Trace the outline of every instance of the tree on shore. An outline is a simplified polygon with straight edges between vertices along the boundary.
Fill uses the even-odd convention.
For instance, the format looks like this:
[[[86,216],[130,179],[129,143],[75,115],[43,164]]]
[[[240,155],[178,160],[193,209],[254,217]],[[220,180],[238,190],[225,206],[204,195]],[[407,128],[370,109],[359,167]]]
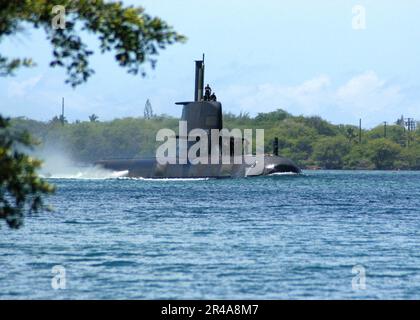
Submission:
[[[326,137],[321,139],[315,144],[314,151],[314,159],[323,164],[326,169],[338,169],[342,168],[344,156],[350,152],[350,146],[344,137]]]
[[[401,146],[391,141],[382,138],[380,139],[376,139],[368,142],[367,149],[369,153],[371,160],[375,165],[376,169],[384,170],[385,169],[394,169],[396,163],[399,159],[402,150]]]
[[[99,118],[96,114],[93,114],[89,116],[89,121],[92,122],[97,122]]]
[[[357,135],[355,131],[355,128],[351,127],[348,127],[346,131],[346,136],[350,144],[351,143],[357,138]]]
[[[119,66],[126,68],[129,73],[145,75],[144,63],[148,63],[154,68],[158,53],[169,45],[185,41],[185,37],[176,32],[164,21],[157,17],[153,17],[146,13],[142,7],[124,6],[121,2],[98,0],[61,0],[59,9],[51,2],[41,0],[25,1],[21,0],[13,1],[0,0],[0,42],[6,37],[23,32],[28,28],[43,28],[53,49],[50,66],[65,68],[67,75],[66,83],[75,87],[87,81],[94,71],[89,64],[89,58],[93,53],[79,34],[81,29],[97,36],[101,53],[112,52]],[[52,192],[53,188],[45,181],[37,176],[36,172],[42,163],[17,150],[22,146],[28,148],[34,144],[27,132],[11,132],[9,119],[0,116],[0,219],[4,219],[12,227],[19,227],[22,223],[25,208],[29,206],[29,212],[36,211],[42,207],[42,196]],[[0,54],[0,76],[12,76],[20,67],[31,67],[36,64],[31,58],[7,57]]]

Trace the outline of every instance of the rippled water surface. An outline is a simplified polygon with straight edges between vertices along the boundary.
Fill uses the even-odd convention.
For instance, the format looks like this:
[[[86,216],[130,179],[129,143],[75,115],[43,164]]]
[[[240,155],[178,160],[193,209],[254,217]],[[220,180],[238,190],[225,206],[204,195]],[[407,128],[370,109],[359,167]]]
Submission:
[[[10,230],[2,223],[0,231],[0,298],[61,299],[156,299],[160,298],[189,299],[212,298],[220,299],[349,298],[397,298],[420,299],[420,173],[400,172],[322,172],[308,172],[302,176],[283,176],[249,179],[182,181],[154,181],[117,179],[99,180],[53,179],[59,190],[48,200],[55,208],[55,212],[27,218],[24,227],[17,231]],[[56,265],[64,266],[66,273],[66,290],[55,290],[51,288],[52,268]],[[352,288],[352,280],[361,283],[351,269],[356,265],[362,266],[366,272],[366,289]]]

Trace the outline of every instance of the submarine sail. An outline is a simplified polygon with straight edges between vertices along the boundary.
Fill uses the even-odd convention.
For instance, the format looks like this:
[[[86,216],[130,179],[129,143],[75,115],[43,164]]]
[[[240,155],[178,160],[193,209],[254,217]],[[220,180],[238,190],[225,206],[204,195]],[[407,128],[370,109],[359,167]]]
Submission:
[[[264,176],[284,172],[301,173],[300,169],[292,160],[279,156],[277,148],[273,155],[263,155],[262,164],[255,160],[253,163],[241,162],[230,154],[232,161],[228,163],[223,162],[219,163],[202,163],[194,164],[190,161],[161,164],[156,157],[150,158],[128,159],[115,159],[101,160],[95,163],[106,169],[117,171],[128,171],[128,177],[157,178],[228,178],[258,176]],[[194,101],[179,102],[175,105],[182,105],[182,112],[180,124],[185,122],[187,134],[193,130],[199,130],[207,135],[208,157],[213,157],[212,151],[216,152],[216,157],[222,158],[221,151],[226,143],[225,137],[221,136],[216,141],[211,138],[212,132],[216,130],[223,132],[223,120],[222,105],[208,85],[204,88],[204,73],[205,69],[204,58],[195,62],[195,74]],[[228,141],[230,152],[240,144],[239,148],[244,149],[247,142],[245,139],[238,139],[230,137]],[[186,142],[186,152],[195,144],[180,134],[176,137],[178,147],[182,141]],[[243,153],[240,158],[244,159],[245,155]]]

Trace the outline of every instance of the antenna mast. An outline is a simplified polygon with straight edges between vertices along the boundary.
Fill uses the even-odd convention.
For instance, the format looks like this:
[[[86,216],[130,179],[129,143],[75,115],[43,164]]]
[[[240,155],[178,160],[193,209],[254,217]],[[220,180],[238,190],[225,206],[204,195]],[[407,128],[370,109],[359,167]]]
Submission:
[[[194,101],[201,101],[203,100],[204,90],[204,70],[205,68],[204,63],[204,59],[205,57],[203,53],[203,60],[201,60],[195,61],[195,84]]]

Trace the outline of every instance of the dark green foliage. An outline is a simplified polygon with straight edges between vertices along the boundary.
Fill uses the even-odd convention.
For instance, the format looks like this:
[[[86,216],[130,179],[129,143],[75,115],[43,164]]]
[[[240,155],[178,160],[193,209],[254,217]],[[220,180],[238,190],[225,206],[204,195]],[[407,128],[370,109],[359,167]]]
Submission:
[[[13,119],[13,125],[20,129],[27,128],[35,137],[44,142],[49,151],[56,149],[59,151],[65,150],[69,152],[73,159],[78,162],[90,163],[100,159],[109,158],[129,158],[141,156],[154,156],[157,144],[155,140],[156,134],[160,128],[170,128],[176,131],[178,127],[178,120],[165,116],[157,116],[149,120],[142,118],[131,118],[117,119],[107,122],[89,121],[77,122],[63,126],[55,121],[43,122],[38,122],[21,118]]]
[[[53,192],[54,188],[45,181],[37,176],[37,171],[41,164],[41,162],[18,150],[32,147],[35,143],[26,131],[11,129],[10,120],[0,116],[0,219],[4,219],[11,228],[19,228],[22,224],[24,215],[26,210],[30,214],[38,211],[43,208],[42,196],[49,193]]]
[[[392,169],[396,167],[396,163],[401,156],[401,146],[395,143],[384,138],[376,139],[368,142],[367,147],[368,152],[371,160],[377,169]]]
[[[314,148],[313,159],[324,166],[327,169],[342,169],[344,162],[344,157],[349,153],[351,146],[349,142],[344,138],[346,137],[339,136],[335,137],[325,137],[318,140],[315,144]]]
[[[281,121],[291,116],[290,114],[285,111],[281,109],[277,109],[277,110],[272,112],[266,113],[260,113],[255,117],[255,121],[260,122],[264,122],[269,121],[267,122],[277,121]]]
[[[99,117],[95,114],[93,114],[89,116],[89,120],[90,122],[94,122],[98,121]]]
[[[317,134],[322,135],[328,136],[332,136],[336,135],[337,131],[337,128],[325,120],[324,121],[321,117],[317,116],[306,117],[300,116],[301,117],[297,117],[297,120],[312,128],[316,130]]]
[[[161,50],[172,44],[185,41],[185,37],[177,33],[164,21],[159,18],[148,15],[142,7],[125,6],[120,2],[97,0],[63,0],[58,2],[38,0],[25,1],[21,0],[0,0],[0,38],[23,31],[26,27],[43,28],[53,49],[51,67],[64,67],[69,78],[65,81],[74,87],[86,81],[95,72],[89,65],[89,58],[93,53],[80,36],[81,31],[86,31],[97,36],[101,53],[112,51],[118,64],[122,67],[126,68],[129,73],[146,75],[142,65],[147,62],[154,68],[156,61],[156,57]],[[30,58],[8,58],[0,55],[0,76],[12,75],[19,67],[35,65]],[[52,11],[53,7],[58,4],[64,6],[66,13],[65,29],[53,29],[52,20],[55,15]]]

